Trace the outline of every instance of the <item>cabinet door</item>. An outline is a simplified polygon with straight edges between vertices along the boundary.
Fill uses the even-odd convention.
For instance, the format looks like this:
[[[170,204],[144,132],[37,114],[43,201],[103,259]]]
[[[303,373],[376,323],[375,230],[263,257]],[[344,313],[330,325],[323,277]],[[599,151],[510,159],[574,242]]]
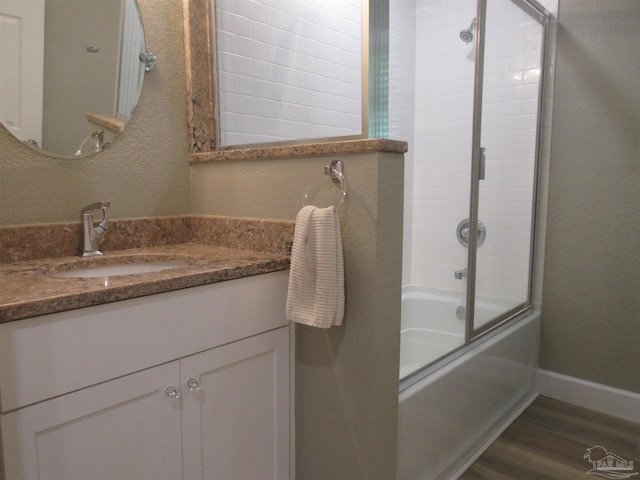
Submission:
[[[181,442],[181,399],[167,396],[165,389],[170,386],[179,387],[179,362],[173,362],[72,393],[2,415],[1,422],[6,480],[41,479],[130,479],[134,480],[179,479],[182,473]]]
[[[192,356],[181,360],[181,369],[183,397],[183,461],[185,479],[281,480],[289,478],[289,328],[284,327]],[[193,390],[189,389],[190,379]]]

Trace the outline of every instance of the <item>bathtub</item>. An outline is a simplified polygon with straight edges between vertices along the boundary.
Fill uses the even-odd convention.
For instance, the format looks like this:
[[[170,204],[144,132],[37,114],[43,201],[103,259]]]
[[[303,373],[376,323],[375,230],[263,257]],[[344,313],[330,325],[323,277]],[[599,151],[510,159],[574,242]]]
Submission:
[[[464,321],[457,319],[454,311],[460,306],[460,295],[426,293],[422,291],[410,291],[403,294],[401,365],[401,377],[439,358],[441,353],[457,349],[455,353],[433,364],[422,373],[415,374],[402,381],[399,402],[399,415],[397,480],[447,480],[457,478],[499,434],[536,396],[536,378],[540,323],[540,316],[537,310],[513,319],[468,345],[460,348],[464,342]],[[487,320],[495,314],[494,308],[500,308],[496,303],[482,301]]]

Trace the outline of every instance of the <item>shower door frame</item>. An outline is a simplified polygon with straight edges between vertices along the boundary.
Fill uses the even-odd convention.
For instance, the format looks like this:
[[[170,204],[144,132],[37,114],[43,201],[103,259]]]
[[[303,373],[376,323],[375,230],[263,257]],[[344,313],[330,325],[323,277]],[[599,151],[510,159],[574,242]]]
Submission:
[[[535,244],[538,179],[539,175],[543,111],[544,103],[547,53],[550,13],[535,0],[510,0],[524,11],[542,26],[540,65],[534,162],[534,169],[530,239],[528,283],[527,299],[517,306],[510,309],[479,328],[474,328],[476,289],[476,278],[478,235],[478,228],[469,228],[467,267],[465,336],[464,346],[515,317],[532,309],[533,275]],[[477,0],[477,13],[473,113],[471,183],[469,221],[469,226],[478,225],[480,183],[482,172],[482,145],[483,78],[484,72],[485,34],[488,0]]]

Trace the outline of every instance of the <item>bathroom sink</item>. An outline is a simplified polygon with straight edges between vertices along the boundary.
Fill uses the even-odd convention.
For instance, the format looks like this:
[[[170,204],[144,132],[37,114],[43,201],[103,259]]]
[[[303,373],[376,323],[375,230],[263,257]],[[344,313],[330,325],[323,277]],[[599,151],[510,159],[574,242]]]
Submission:
[[[84,258],[51,267],[44,272],[46,275],[57,278],[92,278],[142,274],[180,268],[188,265],[187,257],[178,255],[156,255],[134,255],[91,258]]]

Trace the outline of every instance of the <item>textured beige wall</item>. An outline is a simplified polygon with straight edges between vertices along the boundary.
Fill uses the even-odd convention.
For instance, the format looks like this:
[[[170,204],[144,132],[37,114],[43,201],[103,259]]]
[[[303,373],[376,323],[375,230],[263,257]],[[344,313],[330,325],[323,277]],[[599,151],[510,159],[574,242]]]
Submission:
[[[130,125],[117,142],[107,150],[87,159],[60,160],[38,154],[24,146],[0,126],[0,225],[79,220],[80,207],[100,199],[112,201],[111,215],[115,218],[183,214],[189,213],[189,168],[187,160],[186,92],[185,88],[182,1],[139,0],[148,48],[159,58],[155,71],[147,74],[140,104]]]
[[[340,207],[343,230],[347,303],[344,325],[327,331],[299,325],[296,334],[296,451],[297,479],[395,479],[396,432],[397,428],[403,185],[403,156],[390,154],[342,155],[348,187],[348,199],[345,210]],[[326,197],[316,200],[321,207],[336,199],[338,190],[323,173],[323,167],[336,157],[278,160],[260,160],[197,165],[193,167],[192,192],[194,213],[287,219],[292,221],[301,206],[301,192],[309,184]]]
[[[561,0],[560,4],[550,179],[543,305],[543,322],[540,364],[545,369],[640,393],[640,51],[640,3],[636,0]]]

